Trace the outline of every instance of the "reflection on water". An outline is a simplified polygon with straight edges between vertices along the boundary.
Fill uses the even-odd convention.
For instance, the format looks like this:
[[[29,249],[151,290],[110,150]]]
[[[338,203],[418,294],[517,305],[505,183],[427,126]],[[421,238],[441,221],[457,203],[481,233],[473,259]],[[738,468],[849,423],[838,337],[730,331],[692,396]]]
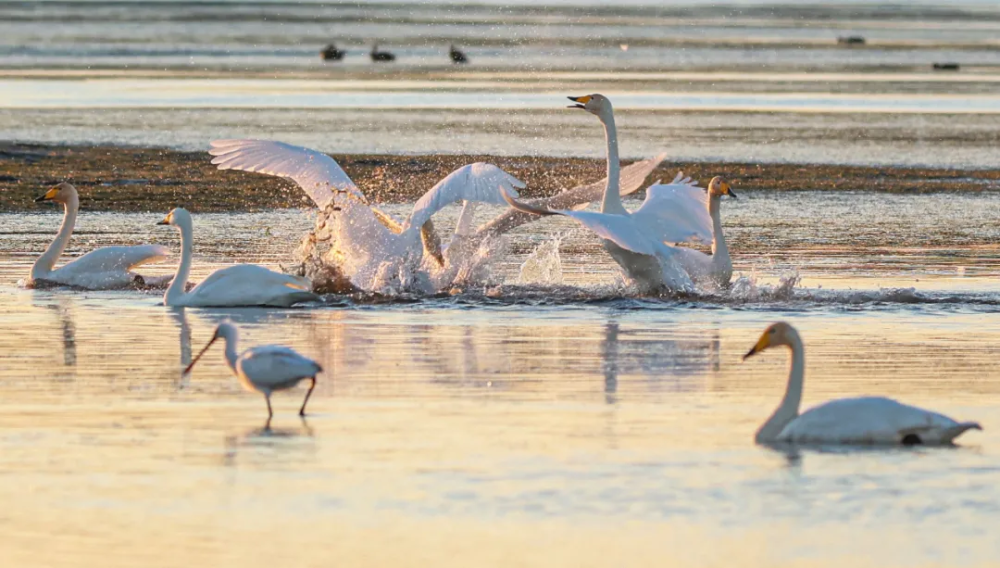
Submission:
[[[673,566],[731,565],[736,556],[741,566],[988,565],[1000,556],[1000,543],[983,529],[1000,521],[1000,367],[1000,325],[995,288],[994,196],[924,196],[919,198],[751,194],[726,212],[738,269],[772,281],[791,265],[800,269],[806,286],[790,299],[757,300],[633,298],[597,299],[614,272],[595,244],[577,232],[564,236],[560,248],[565,279],[578,287],[569,298],[546,300],[564,288],[504,286],[501,299],[471,291],[461,296],[375,303],[346,300],[337,307],[306,310],[164,308],[157,293],[23,290],[16,287],[54,216],[4,216],[10,237],[0,242],[0,498],[0,563],[7,565],[166,565],[259,566],[324,565],[332,555],[349,566],[426,565],[529,566],[649,565],[651,558],[668,558]],[[753,432],[779,401],[787,380],[785,355],[768,352],[752,366],[738,362],[766,324],[778,318],[795,322],[808,349],[805,406],[843,395],[881,394],[982,423],[986,431],[964,435],[959,448],[848,452],[828,448],[770,449],[752,445]],[[261,396],[242,391],[221,357],[208,357],[192,377],[180,382],[194,343],[206,341],[223,318],[236,323],[247,346],[274,343],[291,346],[323,365],[306,423],[296,415],[303,391],[275,394],[272,428],[266,429]],[[196,264],[199,278],[227,261],[281,262],[310,224],[307,214],[284,212],[253,216],[205,216]],[[95,214],[90,246],[123,239],[130,216]],[[525,229],[535,243],[566,229],[540,224]],[[528,251],[515,248],[505,265],[512,283]],[[980,204],[950,223],[933,221],[975,200]],[[880,283],[911,283],[920,291],[878,292]],[[957,264],[970,267],[961,279],[947,273]],[[265,223],[278,238],[253,231]]]

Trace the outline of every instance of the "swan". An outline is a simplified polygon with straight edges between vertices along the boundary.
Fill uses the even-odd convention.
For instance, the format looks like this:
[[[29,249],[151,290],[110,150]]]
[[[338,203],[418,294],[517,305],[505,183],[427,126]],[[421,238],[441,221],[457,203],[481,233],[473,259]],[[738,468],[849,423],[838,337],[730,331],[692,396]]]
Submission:
[[[164,296],[164,306],[213,307],[266,306],[288,307],[296,303],[320,300],[318,296],[312,293],[310,281],[305,278],[279,273],[257,265],[240,264],[216,270],[189,292],[184,291],[191,267],[193,230],[191,214],[183,208],[175,208],[157,225],[171,225],[177,227],[181,236],[182,256],[175,276]]]
[[[159,245],[117,246],[100,248],[67,263],[58,269],[54,269],[55,263],[64,251],[73,232],[79,207],[79,195],[75,186],[67,182],[63,182],[51,188],[43,195],[37,198],[36,203],[49,201],[64,205],[64,218],[56,237],[41,256],[33,263],[27,285],[34,287],[44,284],[66,285],[93,290],[119,289],[136,286],[159,286],[167,283],[171,277],[142,276],[131,271],[141,265],[162,260],[171,254],[167,248]]]
[[[324,370],[317,362],[302,355],[290,348],[278,345],[264,345],[248,349],[241,354],[237,354],[238,334],[237,328],[226,320],[218,325],[212,338],[184,370],[182,376],[187,376],[198,361],[219,338],[225,341],[225,359],[230,369],[246,390],[262,394],[266,400],[268,412],[268,419],[265,428],[269,427],[273,412],[270,400],[272,392],[289,389],[304,380],[310,380],[310,385],[299,411],[299,416],[304,417],[307,403],[316,385],[316,375]]]
[[[338,263],[353,285],[363,290],[374,291],[389,288],[434,288],[426,271],[416,270],[423,264],[425,251],[438,269],[443,268],[449,256],[446,248],[444,252],[431,224],[431,217],[444,206],[461,201],[466,203],[458,223],[458,232],[470,232],[475,202],[504,204],[499,187],[524,188],[523,183],[494,165],[482,163],[469,164],[454,171],[429,190],[416,202],[408,219],[400,223],[368,202],[363,194],[332,157],[314,150],[273,141],[249,140],[218,140],[211,143],[212,162],[221,170],[241,170],[292,179],[322,210],[333,209],[326,222],[338,239]]]
[[[393,53],[386,51],[379,51],[377,42],[376,44],[374,44],[370,53],[370,57],[373,62],[390,62],[395,61],[396,57]]]
[[[577,104],[570,107],[582,109],[598,116],[605,127],[607,143],[607,181],[599,213],[582,211],[554,210],[532,204],[519,202],[512,196],[503,191],[503,198],[516,210],[537,215],[562,215],[570,217],[581,223],[599,236],[604,247],[622,268],[626,275],[645,291],[662,289],[688,292],[694,290],[694,283],[679,261],[679,248],[665,244],[692,241],[710,242],[711,238],[711,218],[708,213],[708,200],[703,189],[689,183],[655,184],[647,189],[647,196],[640,208],[630,213],[622,203],[619,184],[620,174],[617,137],[612,104],[605,96],[595,94],[581,97],[568,97]]]
[[[722,196],[728,196],[736,200],[736,194],[731,190],[729,182],[720,176],[716,176],[710,182],[707,189],[708,197],[708,212],[712,222],[712,246],[710,255],[691,248],[678,248],[678,261],[696,285],[709,284],[723,288],[729,287],[733,271],[732,263],[723,232],[720,213]]]
[[[799,409],[803,388],[805,363],[803,343],[796,329],[786,322],[777,322],[768,327],[755,345],[743,358],[743,361],[771,347],[783,345],[791,349],[791,368],[785,394],[780,404],[769,419],[759,428],[754,439],[758,443],[904,444],[947,445],[968,429],[982,429],[977,422],[959,422],[938,413],[907,405],[885,397],[864,397],[833,400],[810,409],[800,415]]]

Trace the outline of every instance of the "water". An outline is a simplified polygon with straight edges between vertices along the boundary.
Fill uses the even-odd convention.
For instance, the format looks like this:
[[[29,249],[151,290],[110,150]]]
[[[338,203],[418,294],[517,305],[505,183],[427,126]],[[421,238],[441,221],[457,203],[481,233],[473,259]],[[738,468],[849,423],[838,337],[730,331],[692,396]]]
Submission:
[[[1000,462],[997,294],[999,196],[747,193],[723,206],[737,271],[765,286],[796,270],[803,281],[790,297],[633,298],[619,290],[614,268],[590,236],[555,222],[529,225],[512,234],[499,298],[472,289],[461,295],[386,304],[331,297],[331,306],[312,309],[170,310],[158,305],[158,295],[133,292],[28,291],[15,286],[60,222],[56,214],[0,215],[0,307],[6,332],[0,336],[0,467],[3,474],[0,553],[5,565],[179,565],[257,566],[325,564],[332,556],[349,565],[413,564],[499,566],[643,566],[658,557],[680,566],[730,565],[734,556],[745,566],[991,565],[1000,549],[989,528],[1000,519],[996,481]],[[808,344],[806,406],[840,395],[885,394],[983,424],[985,431],[966,434],[958,448],[880,451],[803,449],[785,453],[752,445],[753,431],[777,403],[784,386],[785,355],[778,352],[738,363],[766,324],[779,318],[795,322]],[[274,431],[263,433],[264,401],[240,390],[214,347],[188,380],[179,371],[225,317],[241,327],[243,345],[281,342],[314,357],[326,368],[303,424],[295,414],[304,390],[275,395]],[[308,211],[196,216],[196,279],[226,262],[253,261],[275,266],[290,259],[298,238],[313,222]],[[161,214],[113,214],[83,213],[70,253],[113,242],[162,242],[176,249],[174,231],[153,225]],[[557,236],[562,284],[545,283],[551,269],[522,282],[521,263]],[[446,230],[456,213],[449,210],[438,226]],[[533,259],[553,261],[544,250]]]
[[[780,5],[757,1],[731,3],[633,1],[611,7],[598,2],[512,3],[348,3],[276,2],[0,2],[0,140],[80,144],[102,143],[201,149],[219,137],[277,138],[335,153],[467,153],[593,157],[602,153],[601,132],[592,119],[563,110],[564,96],[600,92],[613,98],[620,112],[624,157],[646,157],[668,149],[677,160],[919,165],[989,169],[998,161],[1000,55],[994,39],[1000,30],[1000,12],[992,2],[882,4],[869,1]],[[374,40],[399,56],[394,64],[374,65],[366,55]],[[341,63],[322,62],[317,51],[332,40],[349,53]],[[453,42],[464,49],[472,62],[465,66],[450,65],[446,50]],[[843,47],[835,38],[853,34],[867,38],[865,47]],[[961,72],[934,72],[932,63],[960,63]]]

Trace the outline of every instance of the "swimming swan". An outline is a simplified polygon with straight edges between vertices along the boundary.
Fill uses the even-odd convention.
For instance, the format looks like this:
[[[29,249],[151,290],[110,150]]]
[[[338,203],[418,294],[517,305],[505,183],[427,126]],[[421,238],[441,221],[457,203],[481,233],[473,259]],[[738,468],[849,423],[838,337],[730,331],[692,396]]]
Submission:
[[[177,227],[181,236],[182,256],[176,275],[164,296],[164,306],[214,307],[267,306],[288,307],[296,303],[319,300],[318,296],[312,293],[310,281],[305,278],[279,273],[257,265],[240,264],[216,270],[189,292],[185,292],[185,287],[190,271],[192,259],[193,229],[190,213],[182,208],[175,208],[157,225],[171,225]]]
[[[170,254],[168,248],[158,245],[118,246],[100,248],[67,263],[56,270],[54,265],[65,249],[73,232],[79,207],[79,196],[75,187],[67,182],[61,182],[34,201],[39,202],[50,201],[64,205],[64,219],[56,237],[34,264],[31,269],[28,286],[37,286],[44,283],[72,286],[93,290],[120,289],[134,286],[165,285],[171,277],[144,277],[131,271],[141,265],[162,260]]]
[[[708,212],[713,224],[712,237],[712,255],[690,248],[682,248],[678,250],[678,260],[682,266],[696,285],[707,283],[724,288],[729,286],[733,270],[732,263],[724,235],[720,213],[722,196],[727,195],[736,200],[736,194],[731,191],[730,185],[724,178],[717,176],[709,183],[707,190],[709,198],[708,203]]]
[[[946,445],[968,429],[982,429],[976,422],[959,422],[937,413],[911,406],[883,397],[863,397],[834,400],[812,408],[800,415],[799,409],[803,388],[805,362],[803,343],[796,329],[786,322],[778,322],[768,327],[753,348],[744,356],[744,360],[774,346],[784,345],[791,349],[791,368],[785,395],[777,409],[756,433],[755,441],[762,444],[775,443],[890,444],[905,444]]]
[[[524,188],[523,183],[494,165],[483,163],[473,163],[457,169],[440,181],[416,202],[408,219],[402,223],[370,204],[359,189],[332,157],[317,151],[274,141],[244,140],[220,140],[212,142],[213,163],[221,170],[241,170],[292,179],[322,209],[332,206],[337,214],[330,217],[335,227],[345,272],[356,287],[365,290],[373,290],[386,280],[386,274],[394,272],[409,273],[403,266],[420,265],[425,252],[434,259],[439,268],[445,265],[447,256],[431,225],[432,216],[447,205],[463,201],[467,204],[459,219],[457,232],[467,233],[470,229],[474,207],[471,202],[504,204],[499,187]]]
[[[708,200],[705,191],[690,183],[655,184],[647,189],[647,196],[640,208],[630,213],[622,203],[619,187],[620,173],[617,136],[612,105],[606,97],[596,94],[582,97],[569,97],[577,104],[569,108],[580,108],[598,116],[605,127],[607,142],[607,183],[603,195],[600,213],[582,211],[552,210],[532,204],[522,203],[505,193],[504,198],[514,209],[537,215],[563,215],[575,219],[599,236],[604,247],[619,264],[627,276],[646,291],[661,289],[677,291],[692,291],[695,284],[679,262],[678,248],[666,244],[693,241],[710,242],[712,233],[712,223],[708,211]]]

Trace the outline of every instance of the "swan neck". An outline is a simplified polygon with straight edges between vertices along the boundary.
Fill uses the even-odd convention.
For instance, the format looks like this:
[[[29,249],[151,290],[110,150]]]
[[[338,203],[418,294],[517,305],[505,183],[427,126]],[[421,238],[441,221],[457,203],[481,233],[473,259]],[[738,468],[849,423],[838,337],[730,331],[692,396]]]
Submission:
[[[711,196],[709,200],[709,213],[712,219],[713,225],[713,236],[712,251],[713,257],[720,258],[724,256],[728,259],[728,248],[724,236],[721,215],[721,196]]]
[[[165,305],[174,305],[184,296],[186,283],[188,279],[190,271],[192,259],[192,251],[193,229],[190,221],[178,223],[178,227],[181,237],[181,257],[179,266],[174,278],[166,292],[164,302]]]
[[[798,416],[803,391],[805,363],[803,345],[800,338],[796,332],[790,331],[788,339],[788,345],[791,351],[791,360],[789,376],[785,394],[779,406],[772,415],[757,432],[756,438],[757,442],[765,442],[776,441],[778,436],[785,427]]]
[[[607,183],[603,197],[601,209],[601,213],[622,214],[627,212],[622,203],[620,193],[620,164],[617,134],[613,110],[599,116],[605,128],[607,147]]]
[[[64,216],[59,230],[55,238],[50,244],[42,255],[37,259],[32,268],[31,275],[32,279],[42,277],[51,272],[59,258],[65,250],[74,229],[79,207],[79,197],[74,194],[64,203]]]

